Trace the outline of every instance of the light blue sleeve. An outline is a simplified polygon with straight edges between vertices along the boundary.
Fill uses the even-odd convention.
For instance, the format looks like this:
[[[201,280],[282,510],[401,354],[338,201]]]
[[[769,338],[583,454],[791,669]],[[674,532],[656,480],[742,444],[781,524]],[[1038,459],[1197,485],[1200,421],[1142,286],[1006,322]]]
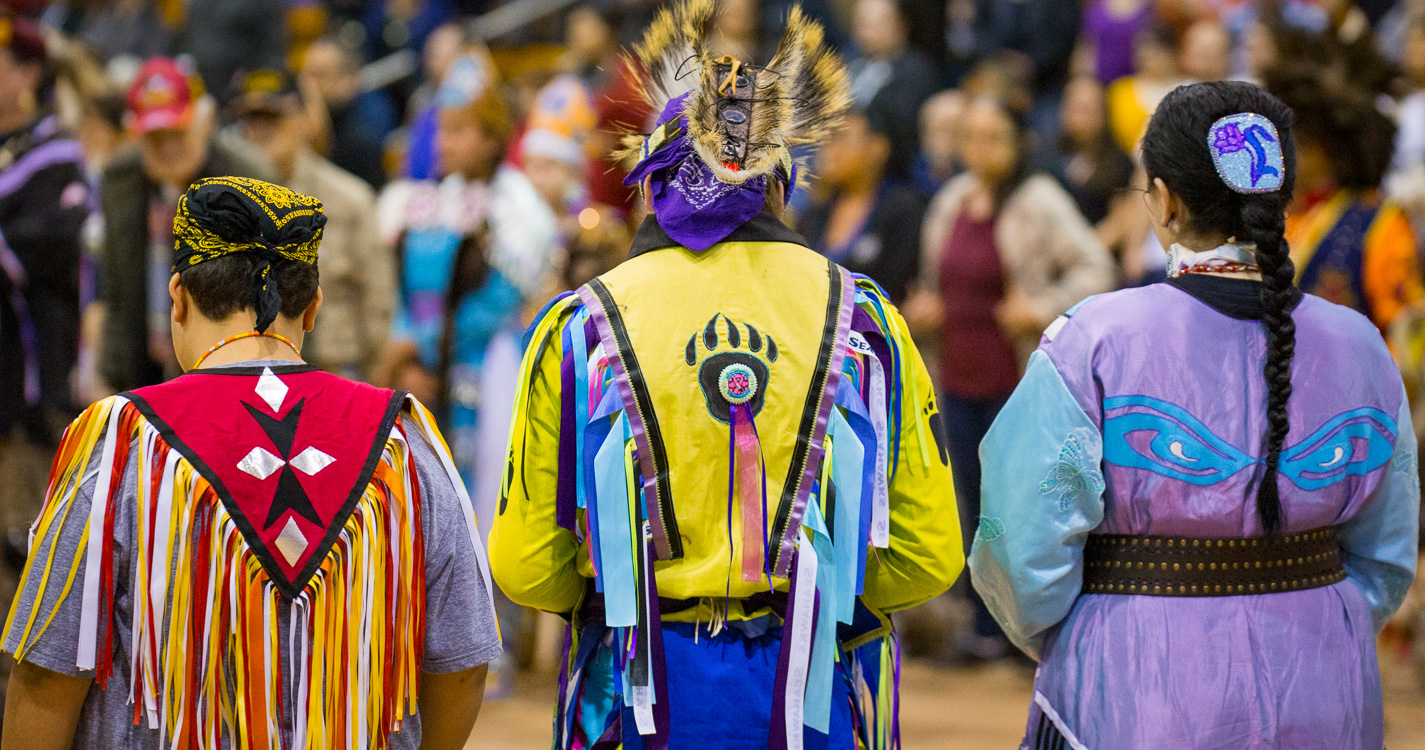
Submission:
[[[1087,534],[1101,523],[1104,514],[1101,433],[1070,392],[1052,360],[1041,350],[1032,354],[1025,376],[979,446],[982,469],[982,515],[969,562],[973,585],[1015,646],[1037,658],[1044,632],[1066,617],[1081,590],[1083,550]]]
[[[1393,613],[1399,608],[1415,574],[1419,540],[1420,486],[1417,445],[1408,402],[1403,396],[1397,423],[1398,434],[1393,457],[1374,493],[1353,517],[1337,527],[1338,539],[1344,552],[1344,563],[1348,577],[1361,591],[1371,608],[1375,628],[1378,633]]]

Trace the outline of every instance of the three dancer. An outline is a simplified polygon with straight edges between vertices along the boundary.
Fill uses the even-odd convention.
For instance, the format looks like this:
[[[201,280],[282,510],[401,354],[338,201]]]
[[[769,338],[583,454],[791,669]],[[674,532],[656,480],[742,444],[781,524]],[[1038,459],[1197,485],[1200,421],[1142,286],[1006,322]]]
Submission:
[[[790,146],[819,140],[847,107],[846,75],[815,25],[794,9],[778,52],[765,69],[706,51],[712,0],[689,0],[657,17],[637,51],[659,119],[627,152],[650,210],[627,263],[549,304],[530,331],[492,548],[494,574],[511,598],[570,618],[555,730],[556,748],[889,748],[896,744],[898,654],[885,615],[943,592],[963,564],[946,455],[929,376],[899,315],[878,286],[818,257],[780,219],[798,177]],[[1403,388],[1376,329],[1362,316],[1296,290],[1282,226],[1296,168],[1289,109],[1248,83],[1185,86],[1164,99],[1142,142],[1155,232],[1173,252],[1170,283],[1090,298],[1054,322],[984,444],[984,510],[971,561],[987,604],[1017,644],[1041,659],[1024,747],[1264,747],[1378,749],[1383,743],[1382,698],[1372,635],[1398,605],[1415,571],[1420,497],[1415,439]],[[222,178],[197,183],[180,205],[172,295],[175,351],[193,366],[183,378],[95,403],[66,433],[3,645],[21,661],[6,728],[37,740],[129,747],[414,746],[422,736],[461,743],[478,710],[481,666],[500,651],[479,539],[464,487],[429,413],[411,398],[346,382],[300,363],[300,339],[321,306],[315,266],[323,219],[317,201],[253,180]]]

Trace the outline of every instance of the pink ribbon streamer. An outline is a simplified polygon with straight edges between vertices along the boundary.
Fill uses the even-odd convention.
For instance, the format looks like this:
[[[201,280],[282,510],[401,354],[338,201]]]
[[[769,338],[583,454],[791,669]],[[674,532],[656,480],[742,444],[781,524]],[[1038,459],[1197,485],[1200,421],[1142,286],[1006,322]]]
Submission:
[[[743,404],[734,407],[732,411],[732,428],[735,447],[737,481],[739,488],[742,524],[742,581],[749,583],[757,583],[762,580],[765,566],[764,551],[766,541],[765,518],[763,513],[760,462],[760,442],[754,427],[750,408]]]

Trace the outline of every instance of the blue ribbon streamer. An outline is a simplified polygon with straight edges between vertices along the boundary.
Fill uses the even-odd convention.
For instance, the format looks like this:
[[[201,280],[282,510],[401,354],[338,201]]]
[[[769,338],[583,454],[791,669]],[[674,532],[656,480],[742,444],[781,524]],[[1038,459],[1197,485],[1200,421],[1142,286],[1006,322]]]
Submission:
[[[598,488],[595,501],[599,515],[600,545],[607,625],[611,627],[632,627],[638,623],[637,585],[632,556],[633,530],[629,524],[627,481],[625,466],[625,441],[628,429],[625,415],[620,413],[595,458],[595,472]]]

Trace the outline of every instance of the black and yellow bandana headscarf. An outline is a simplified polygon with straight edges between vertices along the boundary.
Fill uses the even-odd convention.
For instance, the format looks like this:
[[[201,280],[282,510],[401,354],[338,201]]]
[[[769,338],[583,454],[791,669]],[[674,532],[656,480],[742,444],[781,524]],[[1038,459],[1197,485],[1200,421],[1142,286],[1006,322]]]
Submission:
[[[241,252],[255,253],[259,260],[259,269],[253,280],[256,300],[256,330],[263,333],[274,320],[282,307],[276,279],[270,273],[273,264],[286,259],[315,266],[326,218],[319,200],[274,184],[243,177],[216,177],[194,183],[180,201],[174,223],[176,254],[172,272],[178,273],[206,261]]]

